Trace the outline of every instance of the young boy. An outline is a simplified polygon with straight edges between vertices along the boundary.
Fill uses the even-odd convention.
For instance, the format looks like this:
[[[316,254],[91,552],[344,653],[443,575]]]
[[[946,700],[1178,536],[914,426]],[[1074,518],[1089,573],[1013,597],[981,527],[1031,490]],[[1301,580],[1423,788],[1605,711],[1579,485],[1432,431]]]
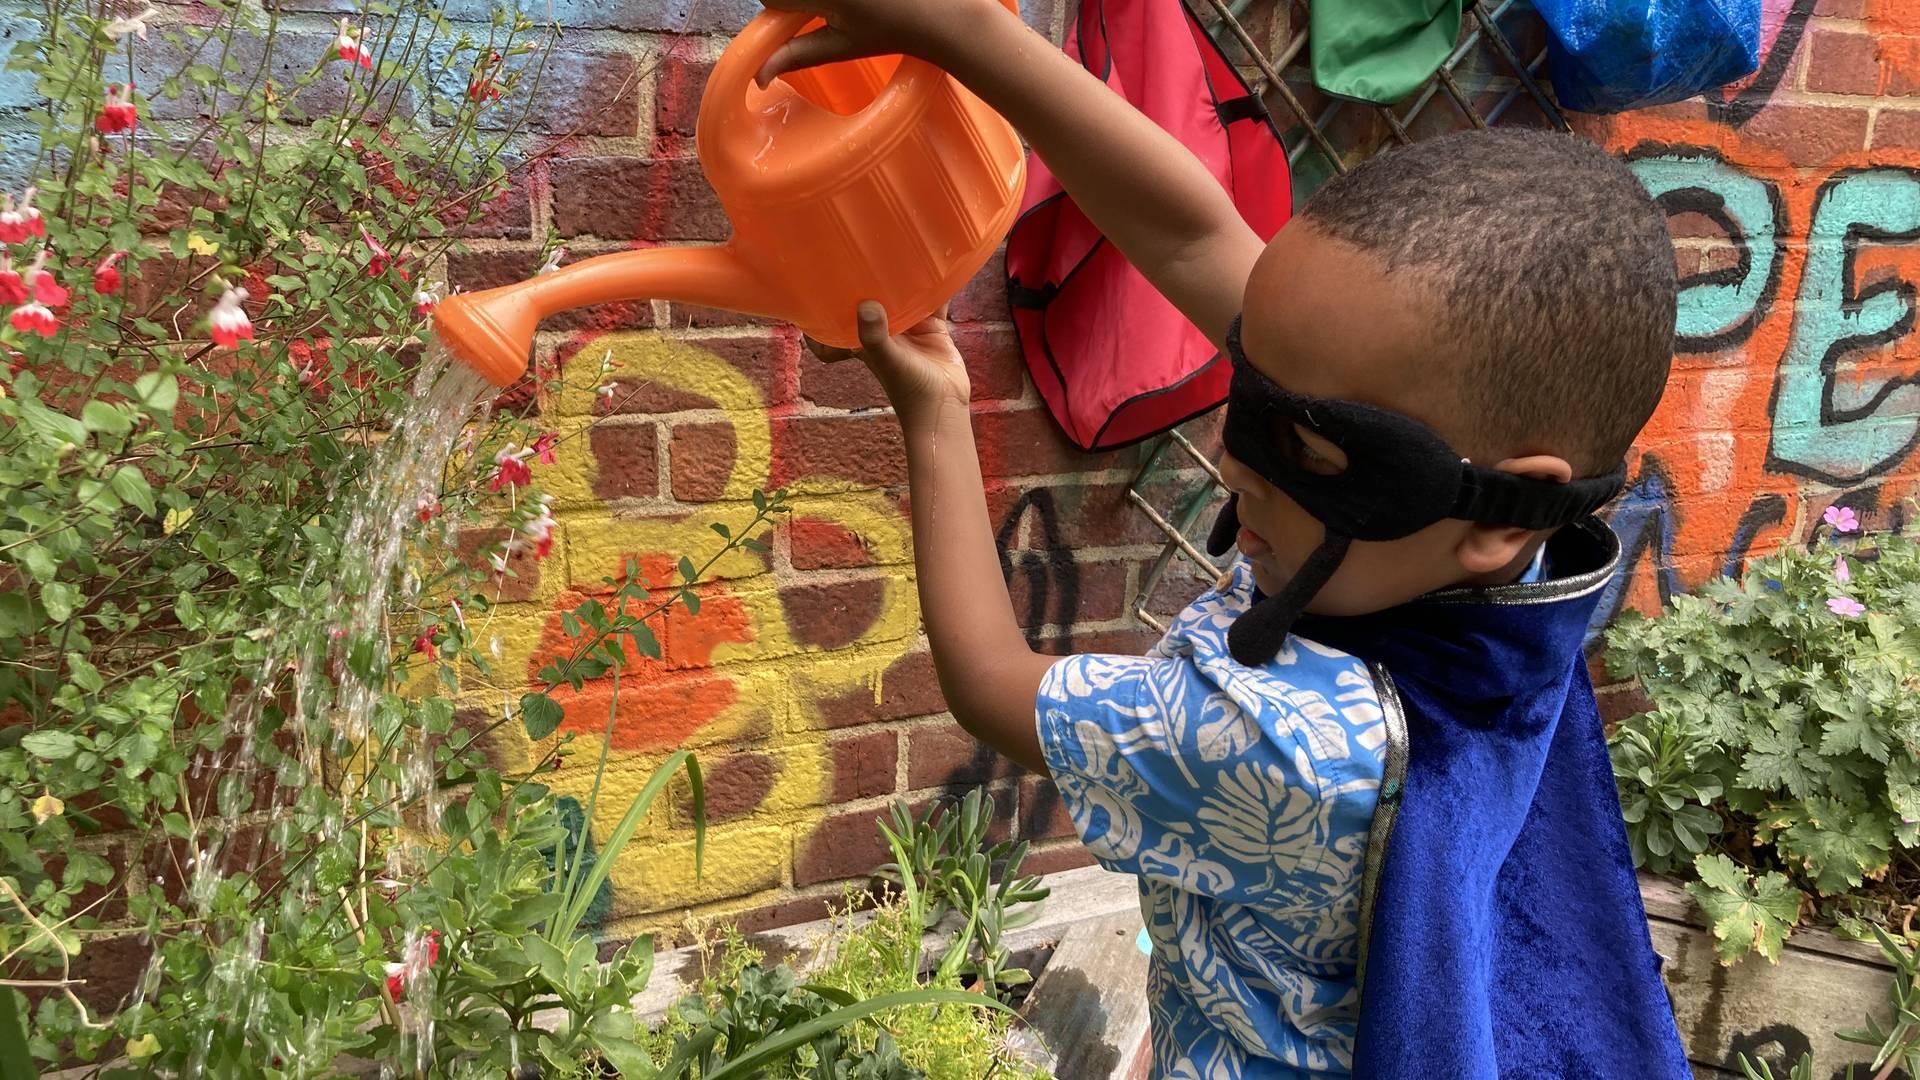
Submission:
[[[1369,1076],[1650,1078],[1690,1076],[1651,950],[1581,644],[1620,545],[1590,514],[1620,490],[1624,454],[1659,400],[1671,355],[1675,302],[1673,257],[1661,215],[1626,169],[1592,146],[1559,135],[1475,132],[1399,149],[1328,183],[1269,246],[1248,229],[1205,169],[1158,128],[991,0],[791,0],[828,16],[828,28],[793,41],[761,75],[879,51],[916,53],[946,68],[1018,126],[1091,220],[1234,361],[1220,469],[1231,494],[1210,545],[1241,556],[1146,657],[1035,655],[1024,641],[1003,588],[969,422],[967,375],[939,317],[888,340],[883,311],[862,306],[863,355],[893,402],[907,440],[920,597],[941,686],[958,722],[1009,757],[1056,780],[1082,839],[1107,868],[1138,875],[1149,936],[1154,1076],[1188,1078]]]

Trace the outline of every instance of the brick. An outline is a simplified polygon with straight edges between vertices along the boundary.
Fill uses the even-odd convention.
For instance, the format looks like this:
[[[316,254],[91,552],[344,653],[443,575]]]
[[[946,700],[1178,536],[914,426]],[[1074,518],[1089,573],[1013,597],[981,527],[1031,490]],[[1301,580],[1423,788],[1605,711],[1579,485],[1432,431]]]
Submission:
[[[1761,110],[1742,130],[1746,138],[1731,152],[1737,163],[1740,156],[1739,150],[1748,145],[1786,154],[1791,163],[1798,166],[1821,166],[1844,154],[1863,149],[1869,113],[1861,108],[1774,103]]]
[[[1872,150],[1884,150],[1910,151],[1920,146],[1920,111],[1905,111],[1882,109],[1876,118],[1872,138]]]
[[[1024,394],[1027,379],[1026,370],[1013,329],[1009,326],[959,325],[953,331],[955,344],[966,364],[970,379],[971,399],[976,402],[1017,400]]]
[[[1636,715],[1652,711],[1656,705],[1638,684],[1629,684],[1616,689],[1603,690],[1597,694],[1597,702],[1604,725],[1610,731],[1619,723]]]
[[[834,740],[828,744],[832,765],[832,783],[828,801],[837,803],[889,794],[895,791],[899,750],[898,736],[892,731],[877,731]]]
[[[1101,653],[1117,655],[1143,655],[1158,642],[1160,635],[1150,628],[1142,626],[1138,628],[1075,633],[1070,630],[1066,633],[1037,638],[1030,635],[1030,643],[1037,651],[1050,655],[1068,655],[1076,653]]]
[[[528,107],[522,109],[510,97],[523,97],[527,91],[519,89],[498,107],[485,110],[481,115],[499,126],[517,121],[523,114],[532,130],[548,134],[570,134],[613,137],[637,135],[639,128],[639,92],[641,73],[637,60],[628,53],[591,51],[570,48],[549,50]],[[531,69],[522,75],[521,88],[534,86]]]
[[[697,329],[744,327],[771,327],[777,323],[773,320],[721,309],[708,308],[689,304],[675,303],[670,306],[669,325]]]
[[[1022,627],[1111,620],[1125,612],[1129,563],[1115,561],[1079,562],[1070,551],[1021,552],[1011,556],[1007,586],[1016,616]]]
[[[836,892],[824,896],[798,897],[728,915],[727,920],[735,929],[749,936],[780,928],[827,919],[844,907],[840,893]]]
[[[873,553],[862,538],[850,530],[834,522],[796,517],[787,526],[791,562],[794,568],[801,570],[857,568],[874,565]]]
[[[498,602],[515,602],[533,599],[538,594],[541,563],[529,549],[507,555],[507,572],[500,580],[495,598]],[[463,529],[456,538],[456,548],[469,565],[492,571],[488,559],[480,553],[490,546],[504,543],[510,536],[505,528]]]
[[[1032,777],[1021,783],[1019,800],[1019,834],[1023,839],[1042,840],[1076,836],[1075,830],[1064,800],[1051,779]]]
[[[755,0],[555,0],[551,3],[540,0],[449,0],[444,9],[449,19],[486,21],[497,6],[526,12],[538,22],[556,22],[563,27],[648,32],[663,31],[686,34],[736,32],[761,9]]]
[[[1817,0],[1814,15],[1843,19],[1856,19],[1863,18],[1867,11],[1869,0]]]
[[[853,410],[887,408],[889,403],[882,388],[863,363],[857,359],[849,358],[829,363],[821,360],[810,351],[803,350],[804,354],[800,359],[800,392],[804,399],[820,407]]]
[[[823,882],[868,876],[877,868],[890,860],[890,854],[875,825],[879,815],[870,810],[849,812],[826,818],[805,837],[796,840],[794,856],[794,884],[803,887]]]
[[[506,164],[508,172],[498,183],[497,192],[483,204],[472,220],[465,220],[469,204],[464,201],[451,203],[442,211],[441,220],[461,236],[467,238],[526,239],[531,236],[532,204],[532,179],[528,165],[520,161]]]
[[[723,240],[731,229],[714,193],[695,161],[600,157],[562,159],[553,165],[553,222],[562,237],[596,236],[605,239],[657,241]]]
[[[588,433],[596,467],[593,492],[597,498],[650,497],[658,495],[657,425],[650,423],[616,425],[601,423],[593,426]]]
[[[644,858],[622,860],[614,875],[616,916],[663,910],[736,897],[774,888],[780,884],[788,844],[787,830],[781,827],[740,828],[709,830],[703,870],[696,863],[693,842],[649,845]],[[622,910],[622,902],[635,905],[631,910]]]
[[[697,409],[759,409],[782,402],[777,375],[792,368],[801,349],[791,335],[757,334],[744,336],[699,335],[637,342],[633,349],[615,349],[622,362],[622,391],[611,405],[596,402],[596,412],[657,414]],[[753,385],[758,401],[739,401],[725,395],[736,387],[688,382],[688,365],[676,359],[688,349],[718,357]],[[585,347],[583,361],[597,365],[604,348]],[[673,371],[676,377],[671,381],[654,377],[656,371]]]
[[[877,577],[854,581],[786,586],[779,590],[780,605],[789,630],[795,642],[804,646],[826,649],[842,648],[860,639],[880,613],[887,583]]]
[[[860,686],[841,695],[818,700],[818,706],[824,726],[832,728],[936,714],[944,711],[945,706],[930,652],[916,651],[905,655],[890,665],[881,676],[879,698],[867,686]]]
[[[1806,85],[1809,90],[1828,93],[1875,95],[1880,91],[1881,73],[1875,39],[1871,34],[1815,28],[1809,36],[1809,49]]]
[[[539,252],[531,249],[450,252],[447,257],[449,285],[467,291],[477,291],[520,282],[534,276],[542,262]],[[557,312],[541,322],[541,329],[563,331],[605,331],[648,328],[654,324],[651,302],[639,301],[596,305]],[[575,256],[563,260],[563,264],[580,260]]]
[[[723,497],[732,468],[735,445],[733,426],[726,421],[674,424],[670,444],[671,490],[675,499],[686,501],[713,501]]]
[[[703,760],[705,808],[709,825],[736,820],[751,814],[759,808],[773,788],[778,776],[778,768],[773,759],[763,753],[738,753],[719,758]],[[690,794],[683,794],[680,800],[682,820],[691,820],[692,810]]]
[[[987,322],[1002,323],[1012,320],[1008,303],[1005,258],[1005,252],[1002,248],[994,254],[982,269],[950,302],[949,316],[956,323]]]
[[[908,735],[908,790],[917,790],[977,785],[1023,774],[1023,769],[953,723],[940,723],[913,728]]]
[[[984,475],[991,477],[1031,476],[1121,468],[1137,462],[1137,447],[1103,453],[1087,453],[1069,442],[1045,410],[1036,407],[1006,411],[977,411],[972,418]]]
[[[1886,96],[1908,97],[1920,94],[1920,36],[1882,36],[1878,41],[1878,54],[1883,80],[1878,92]]]
[[[1216,576],[1202,571],[1184,556],[1176,556],[1167,566],[1149,595],[1147,607],[1150,612],[1163,616],[1170,616],[1182,610],[1215,584]]]
[[[705,85],[714,65],[708,61],[679,58],[670,50],[667,61],[662,65],[655,93],[655,135],[670,134],[691,137],[694,133]],[[668,49],[685,51],[681,41],[676,40]]]
[[[898,424],[891,416],[846,417],[820,416],[777,417],[772,421],[774,453],[772,485],[779,488],[800,480],[811,480],[816,487],[824,484],[833,488],[891,486],[906,483],[905,444]]]
[[[1090,852],[1076,841],[1047,848],[1043,850],[1030,853],[1023,863],[1023,871],[1031,874],[1046,875],[1093,865],[1095,861]]]

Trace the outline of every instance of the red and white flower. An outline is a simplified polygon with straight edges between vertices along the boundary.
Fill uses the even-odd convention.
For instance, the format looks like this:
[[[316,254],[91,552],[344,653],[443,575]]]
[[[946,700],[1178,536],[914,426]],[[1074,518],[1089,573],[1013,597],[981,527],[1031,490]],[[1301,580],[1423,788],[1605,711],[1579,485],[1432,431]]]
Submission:
[[[0,304],[24,304],[33,299],[24,280],[19,273],[12,268],[11,257],[5,251],[0,251]]]
[[[473,101],[498,100],[502,95],[502,91],[496,78],[503,60],[501,52],[492,51],[489,59],[480,65],[474,79],[470,84],[467,91],[468,98]]]
[[[44,338],[50,338],[57,333],[59,326],[58,318],[49,307],[41,303],[34,302],[17,307],[10,315],[10,324],[16,330],[23,333],[34,333]]]
[[[557,463],[556,448],[559,438],[558,434],[553,432],[545,432],[538,436],[530,448],[533,454],[534,459],[540,463],[550,465]]]
[[[241,340],[254,340],[254,328],[242,305],[249,298],[246,289],[228,288],[209,314],[211,337],[220,347],[231,349],[236,348]]]
[[[358,65],[370,71],[373,66],[373,54],[364,42],[362,33],[351,26],[351,20],[343,18],[340,23],[340,33],[336,40],[336,52],[341,60]]]
[[[527,460],[533,453],[532,447],[520,449],[510,442],[495,457],[497,472],[490,485],[490,491],[497,492],[505,488],[517,488],[531,483],[532,477]]]
[[[103,32],[116,41],[131,34],[143,41],[147,39],[148,33],[147,21],[157,14],[158,10],[150,4],[133,16],[113,19],[104,25]]]
[[[137,124],[137,110],[132,100],[133,86],[115,83],[109,87],[103,109],[95,121],[95,129],[102,134],[109,134],[133,131]]]
[[[43,248],[23,278],[24,285],[30,291],[35,302],[54,308],[66,306],[70,298],[69,290],[59,284],[50,270],[46,270],[47,251]]]
[[[412,642],[412,651],[417,654],[424,654],[427,660],[432,661],[438,658],[437,650],[433,639],[438,627],[429,627],[421,632]]]
[[[0,192],[0,243],[8,244],[21,243],[33,237],[44,237],[46,233],[45,222],[39,210],[32,205],[36,189],[30,186],[23,192],[19,205],[15,205],[10,194]]]
[[[416,502],[416,516],[420,522],[425,523],[430,521],[441,513],[440,503],[430,495],[422,495]]]
[[[553,541],[552,531],[557,522],[551,512],[551,496],[542,495],[539,515],[529,522],[525,528],[536,559],[544,559],[550,552]]]
[[[536,276],[555,272],[560,269],[561,262],[567,253],[564,245],[555,248],[536,271]]]
[[[450,606],[456,622],[463,632],[467,629],[464,617],[463,607],[457,598],[450,601]]]
[[[416,290],[413,299],[414,311],[417,316],[431,316],[439,300],[439,295],[437,291],[438,283],[432,287],[424,287]]]
[[[376,276],[383,275],[393,263],[392,256],[370,233],[363,224],[359,229],[362,240],[369,250],[370,256],[367,268],[370,274]]]
[[[122,277],[115,264],[129,253],[124,250],[117,250],[105,257],[95,269],[93,277],[93,287],[96,294],[109,295],[117,293],[121,290],[123,283]]]

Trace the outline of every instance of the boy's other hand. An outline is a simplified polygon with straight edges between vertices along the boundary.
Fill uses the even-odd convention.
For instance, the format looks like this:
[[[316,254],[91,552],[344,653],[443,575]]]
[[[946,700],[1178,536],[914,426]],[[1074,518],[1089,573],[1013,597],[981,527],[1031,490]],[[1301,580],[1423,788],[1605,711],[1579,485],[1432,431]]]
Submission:
[[[808,348],[824,362],[836,362],[857,355],[875,376],[904,424],[932,419],[942,401],[953,401],[966,408],[971,393],[966,368],[951,336],[946,306],[896,336],[888,336],[886,312],[878,302],[868,301],[860,304],[857,314],[861,348],[857,351],[834,348],[807,338]]]
[[[796,38],[782,46],[761,69],[756,80],[762,88],[782,74],[819,65],[871,56],[902,53],[938,62],[944,51],[964,33],[965,25],[988,7],[1006,10],[992,0],[765,0],[765,6],[775,10],[804,12],[824,17],[828,25]]]

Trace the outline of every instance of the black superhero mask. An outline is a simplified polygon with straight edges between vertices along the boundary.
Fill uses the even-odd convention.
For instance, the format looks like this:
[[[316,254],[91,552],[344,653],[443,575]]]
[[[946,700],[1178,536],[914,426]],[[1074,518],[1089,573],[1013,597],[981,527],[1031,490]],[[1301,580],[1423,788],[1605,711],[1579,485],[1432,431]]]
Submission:
[[[1555,528],[1582,519],[1610,501],[1624,487],[1625,463],[1606,474],[1561,484],[1524,477],[1471,464],[1428,427],[1404,415],[1365,404],[1292,393],[1270,380],[1249,363],[1241,344],[1239,317],[1229,329],[1227,345],[1233,368],[1223,436],[1225,450],[1276,487],[1325,526],[1325,538],[1280,592],[1263,598],[1233,623],[1227,640],[1235,661],[1252,667],[1276,656],[1295,620],[1341,564],[1351,540],[1391,542],[1448,518],[1537,530]],[[1235,497],[1230,497],[1213,526],[1207,545],[1210,554],[1220,556],[1233,546],[1239,527]],[[1348,459],[1345,467],[1331,473],[1312,457],[1298,434],[1303,427],[1339,447]]]

